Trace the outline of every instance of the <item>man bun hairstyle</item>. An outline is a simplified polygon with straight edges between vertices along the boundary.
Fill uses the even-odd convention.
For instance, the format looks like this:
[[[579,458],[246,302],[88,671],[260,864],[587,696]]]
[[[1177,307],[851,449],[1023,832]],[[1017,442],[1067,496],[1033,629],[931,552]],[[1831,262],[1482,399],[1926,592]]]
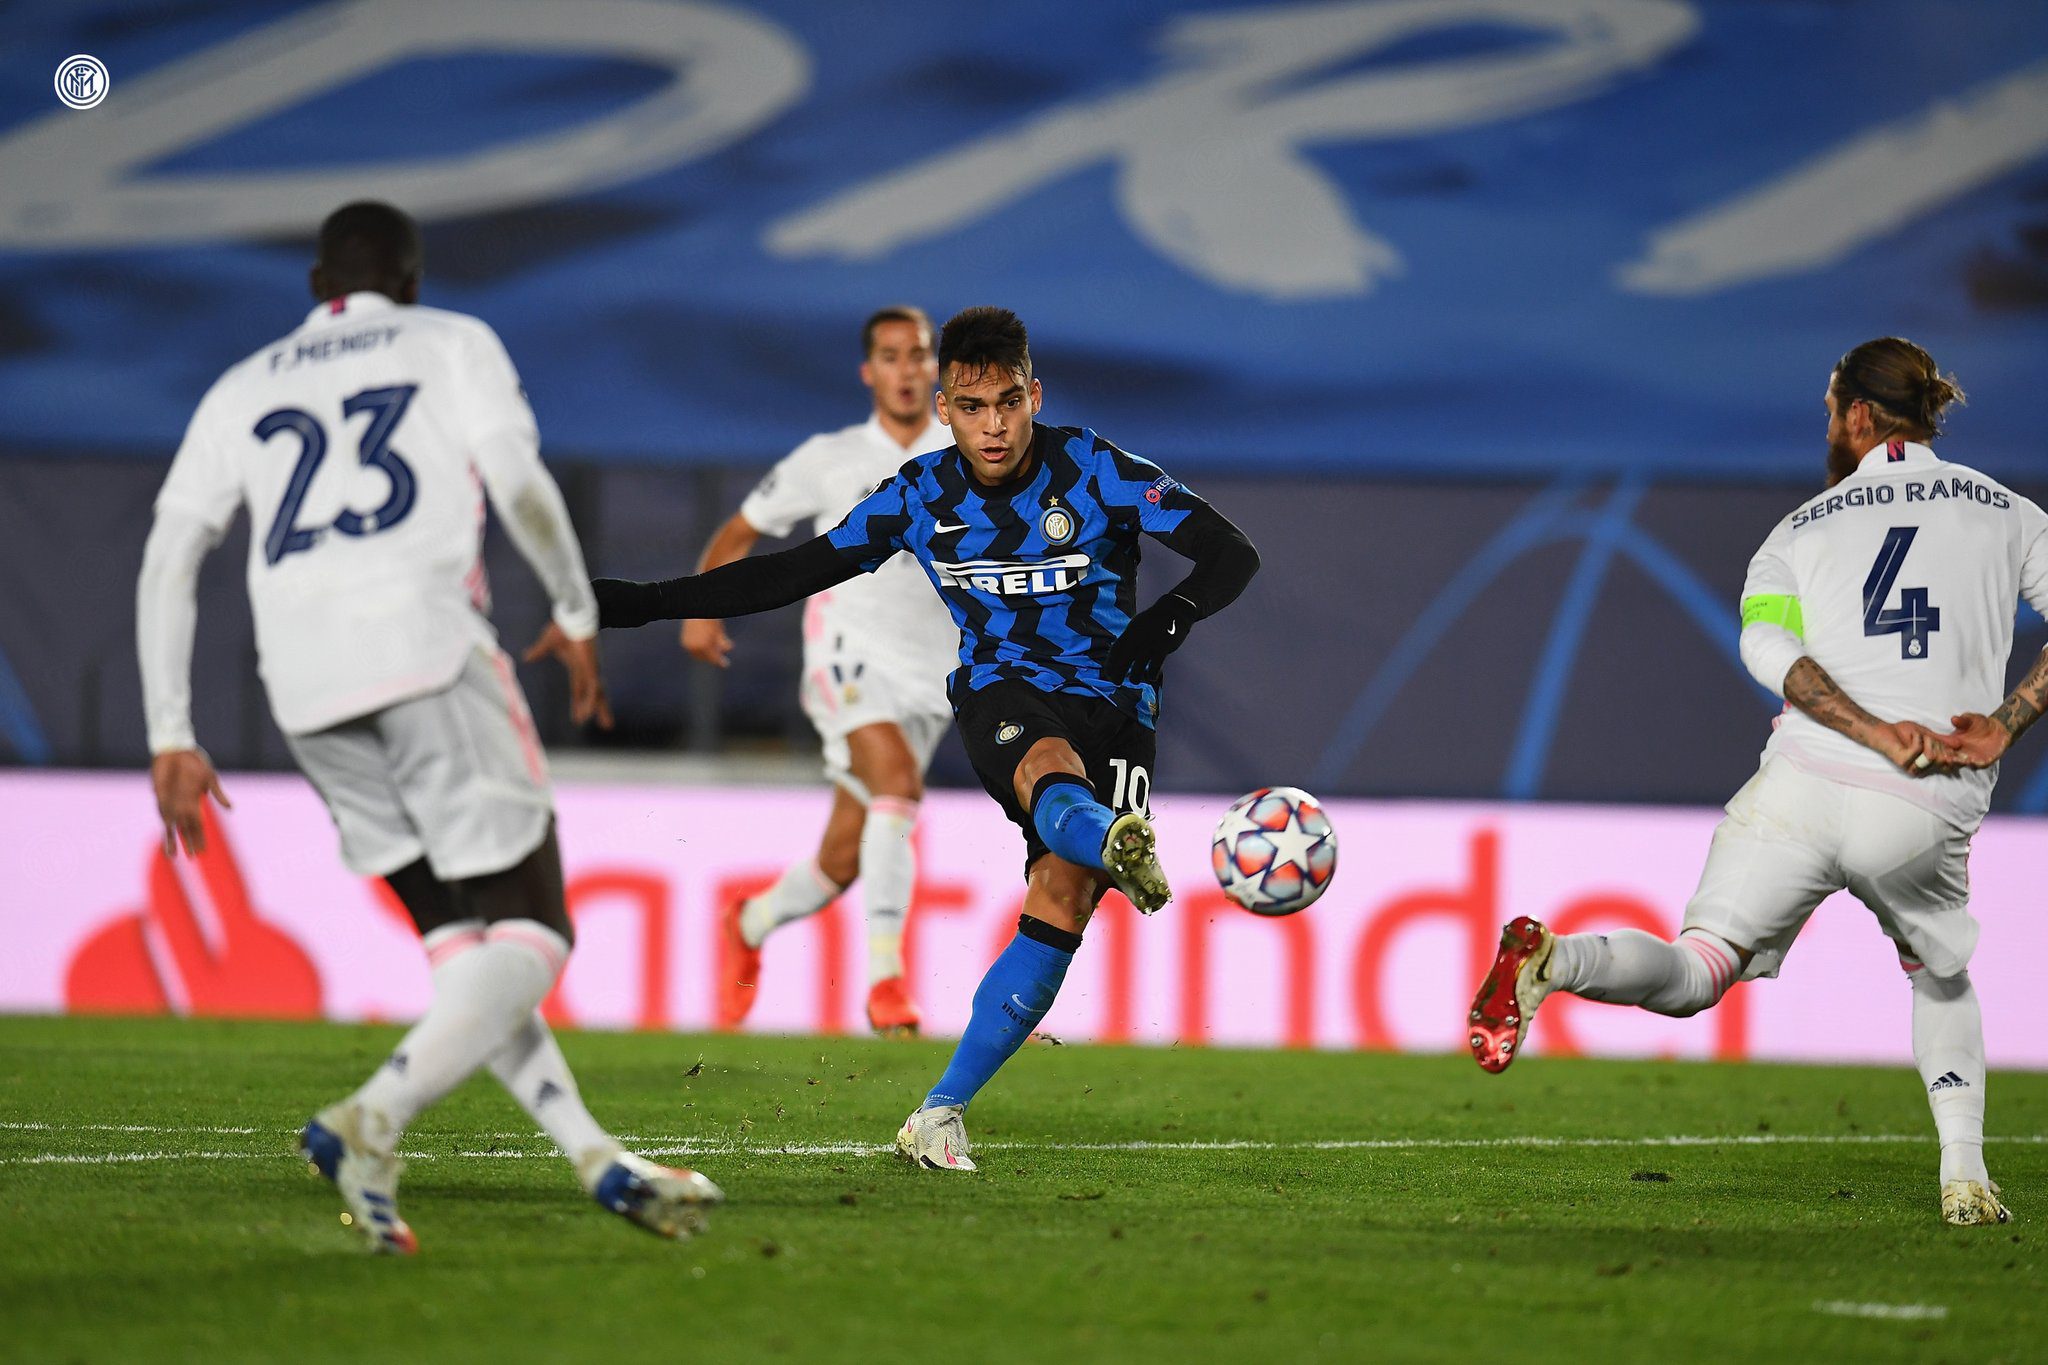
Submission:
[[[942,384],[956,364],[966,375],[978,375],[992,368],[1001,374],[1021,375],[1027,382],[1032,375],[1027,332],[1021,320],[1010,310],[981,305],[958,312],[945,324],[939,342],[937,357]]]
[[[410,216],[390,204],[374,201],[355,201],[334,211],[321,224],[318,239],[318,262],[333,284],[346,288],[401,282],[419,273],[423,266],[423,243],[418,227]]]
[[[1860,344],[1842,357],[1835,368],[1834,383],[1838,404],[1860,399],[1877,408],[1880,422],[1887,418],[1907,435],[1927,439],[1941,435],[1941,419],[1948,406],[1967,401],[1953,375],[1942,375],[1926,350],[1900,337],[1884,337]]]
[[[872,356],[875,346],[875,334],[880,326],[893,322],[903,322],[915,325],[928,337],[932,334],[933,328],[929,316],[921,309],[911,305],[904,304],[884,307],[871,314],[864,323],[861,336],[863,358]]]

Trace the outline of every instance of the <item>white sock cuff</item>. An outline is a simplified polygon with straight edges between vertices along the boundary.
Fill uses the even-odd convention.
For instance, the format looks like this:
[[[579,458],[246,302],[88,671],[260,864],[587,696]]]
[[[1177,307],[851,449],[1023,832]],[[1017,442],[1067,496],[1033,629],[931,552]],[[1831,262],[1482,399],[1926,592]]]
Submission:
[[[431,969],[437,969],[460,954],[485,942],[485,923],[478,919],[466,919],[438,926],[422,937],[422,945]]]
[[[566,965],[571,945],[556,932],[536,920],[512,919],[491,924],[484,935],[491,944],[512,944],[531,952],[539,959],[551,977],[558,977]]]
[[[803,864],[805,870],[811,878],[820,892],[824,894],[828,900],[837,898],[845,889],[845,885],[835,882],[824,873],[814,858]]]
[[[1716,1000],[1735,984],[1741,969],[1741,958],[1735,949],[1717,936],[1697,929],[1682,931],[1677,944],[1693,952],[1707,968]]]
[[[868,820],[872,820],[878,816],[897,819],[908,825],[914,825],[921,803],[908,798],[889,796],[879,796],[871,799],[867,805]]]

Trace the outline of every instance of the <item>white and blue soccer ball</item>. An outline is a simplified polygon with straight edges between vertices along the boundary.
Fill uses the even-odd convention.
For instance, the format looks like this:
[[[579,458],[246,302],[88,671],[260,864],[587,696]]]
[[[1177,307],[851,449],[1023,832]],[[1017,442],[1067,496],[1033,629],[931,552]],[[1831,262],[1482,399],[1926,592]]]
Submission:
[[[1288,916],[1311,906],[1331,884],[1336,866],[1337,842],[1335,832],[1319,801],[1302,790],[1285,786],[1262,788],[1237,800],[1219,821],[1212,840],[1212,867],[1225,894],[1246,910],[1265,916]]]

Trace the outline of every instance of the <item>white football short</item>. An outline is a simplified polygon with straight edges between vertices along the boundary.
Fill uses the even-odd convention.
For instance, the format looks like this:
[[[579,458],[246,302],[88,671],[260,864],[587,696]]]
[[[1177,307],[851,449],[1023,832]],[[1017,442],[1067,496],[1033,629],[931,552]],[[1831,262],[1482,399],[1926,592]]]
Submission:
[[[895,724],[902,732],[922,774],[929,766],[937,746],[952,722],[951,712],[935,712],[908,701],[906,694],[915,691],[894,680],[889,672],[846,652],[836,653],[827,658],[808,658],[800,693],[801,706],[822,740],[826,776],[865,804],[869,793],[852,772],[847,736],[856,730],[877,723]]]
[[[500,872],[517,864],[542,843],[552,817],[552,801],[543,752],[510,662],[502,651],[477,649],[450,686],[313,733],[285,736],[296,761],[323,799],[339,833],[343,862],[359,876],[386,876],[425,855],[436,877],[448,881]]]
[[[1980,928],[1968,909],[1967,859],[1971,835],[1923,808],[1891,794],[1843,784],[1804,772],[1782,757],[1771,757],[1726,806],[1727,815],[1716,829],[1697,891],[1686,908],[1684,928],[1704,930],[1754,953],[1744,979],[1776,976],[1796,936],[1821,901],[1845,888],[1869,908],[1907,966],[1923,966],[1936,977],[1955,976],[1968,966]]]

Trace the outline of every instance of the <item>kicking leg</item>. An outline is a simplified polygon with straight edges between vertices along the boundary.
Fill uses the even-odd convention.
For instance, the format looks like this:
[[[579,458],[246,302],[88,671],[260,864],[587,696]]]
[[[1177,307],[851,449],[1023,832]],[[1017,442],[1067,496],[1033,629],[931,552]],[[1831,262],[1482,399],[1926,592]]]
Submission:
[[[1749,953],[1704,930],[1686,930],[1675,943],[1638,930],[1624,929],[1604,934],[1567,935],[1557,938],[1549,972],[1549,987],[1601,1002],[1635,1006],[1673,1017],[1689,1017],[1715,1005],[1748,964]]]
[[[2010,1219],[1987,1173],[1983,1153],[1986,1069],[1980,1008],[1967,972],[1939,978],[1922,966],[1908,970],[1913,992],[1912,1037],[1914,1054],[1936,1124],[1940,1147],[1941,1206],[1944,1219],[1953,1224],[2003,1223]]]
[[[1684,930],[1675,943],[1638,930],[1624,929],[1605,934],[1555,935],[1534,919],[1520,917],[1505,927],[1499,951],[1470,1011],[1468,1043],[1482,1070],[1503,1072],[1518,1055],[1537,1008],[1552,990],[1563,990],[1594,1001],[1635,1006],[1673,1017],[1688,1017],[1713,1006],[1741,976],[1752,954],[1700,928]]]
[[[1017,934],[988,970],[974,996],[970,1020],[944,1073],[919,1109],[907,1121],[897,1137],[898,1152],[930,1169],[972,1170],[962,1122],[963,1109],[1028,1038],[1052,1006],[1081,940],[1081,932],[1105,888],[1101,875],[1054,856],[1044,856],[1033,865]]]
[[[1170,901],[1172,893],[1156,857],[1156,838],[1143,810],[1131,810],[1119,815],[1098,800],[1079,755],[1065,739],[1051,736],[1038,740],[1017,767],[1014,781],[1017,801],[1030,814],[1033,827],[1046,848],[1070,864],[1104,872],[1141,913],[1152,913]]]
[[[869,974],[868,1018],[876,1033],[914,1036],[921,1020],[903,978],[902,937],[915,881],[915,855],[911,838],[924,788],[918,763],[899,725],[880,722],[858,728],[846,736],[852,774],[869,795],[861,823],[858,844],[858,874],[862,886],[867,933]]]

